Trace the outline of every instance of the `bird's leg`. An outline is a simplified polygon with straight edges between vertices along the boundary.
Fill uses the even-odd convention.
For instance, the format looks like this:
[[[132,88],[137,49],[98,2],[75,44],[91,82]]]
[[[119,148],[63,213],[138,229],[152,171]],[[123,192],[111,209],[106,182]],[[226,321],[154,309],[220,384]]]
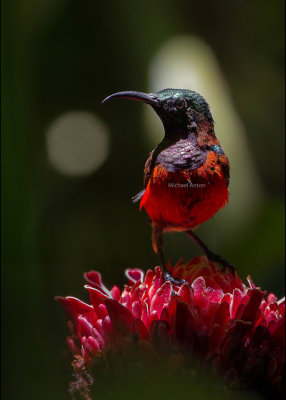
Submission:
[[[163,252],[163,248],[162,231],[160,227],[156,224],[152,224],[152,244],[154,252],[159,256],[161,264],[162,269],[165,270],[165,264]]]
[[[163,251],[163,241],[162,236],[163,232],[161,228],[156,224],[152,224],[152,243],[154,252],[159,256],[165,280],[170,282],[175,285],[181,285],[187,281],[183,280],[179,280],[173,277],[171,273],[166,270],[166,268]]]
[[[224,267],[223,271],[226,267],[229,268],[232,274],[235,275],[236,268],[226,260],[219,255],[211,251],[205,244],[192,230],[187,230],[189,231],[185,231],[188,236],[192,238],[205,253],[209,260],[216,262],[220,264]]]

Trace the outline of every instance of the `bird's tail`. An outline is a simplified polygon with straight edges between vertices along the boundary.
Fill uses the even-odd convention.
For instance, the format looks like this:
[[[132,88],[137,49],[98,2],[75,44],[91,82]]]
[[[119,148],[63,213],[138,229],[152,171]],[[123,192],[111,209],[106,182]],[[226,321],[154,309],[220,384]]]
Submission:
[[[143,196],[144,195],[146,190],[144,189],[139,192],[139,193],[132,197],[132,202],[135,203],[141,200]]]

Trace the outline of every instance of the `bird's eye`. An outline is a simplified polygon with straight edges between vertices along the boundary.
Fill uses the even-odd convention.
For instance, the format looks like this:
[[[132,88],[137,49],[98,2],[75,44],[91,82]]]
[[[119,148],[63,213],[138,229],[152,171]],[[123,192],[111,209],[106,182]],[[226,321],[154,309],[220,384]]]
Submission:
[[[183,109],[185,105],[184,101],[180,101],[176,103],[176,108],[179,109]]]

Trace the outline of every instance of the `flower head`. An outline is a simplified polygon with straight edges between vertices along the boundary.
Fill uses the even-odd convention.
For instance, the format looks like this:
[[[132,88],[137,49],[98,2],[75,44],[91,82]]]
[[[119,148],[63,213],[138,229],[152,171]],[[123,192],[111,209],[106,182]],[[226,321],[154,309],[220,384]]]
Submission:
[[[225,381],[231,385],[258,388],[279,395],[283,392],[283,379],[285,336],[284,328],[285,310],[285,300],[278,300],[274,293],[267,294],[255,285],[248,276],[246,286],[238,276],[234,276],[229,272],[222,273],[218,265],[201,256],[185,264],[180,262],[173,268],[169,263],[168,268],[175,277],[184,279],[188,282],[180,286],[174,286],[164,279],[161,269],[149,270],[145,273],[139,269],[127,269],[125,273],[128,281],[122,292],[116,285],[110,291],[103,285],[100,272],[92,271],[84,274],[87,282],[85,288],[89,291],[90,305],[72,297],[58,297],[70,319],[69,324],[71,336],[67,338],[68,346],[77,360],[74,366],[83,365],[86,373],[98,359],[103,360],[104,365],[108,365],[108,357],[112,353],[126,358],[131,353],[144,363],[151,359],[156,363],[161,361],[170,367],[179,364],[186,367],[195,359],[202,360],[224,376]]]

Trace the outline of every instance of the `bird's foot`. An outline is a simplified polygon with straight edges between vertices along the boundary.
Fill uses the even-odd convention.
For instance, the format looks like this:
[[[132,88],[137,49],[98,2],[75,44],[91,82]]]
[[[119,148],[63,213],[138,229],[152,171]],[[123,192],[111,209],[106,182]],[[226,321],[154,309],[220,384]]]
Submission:
[[[223,268],[222,269],[223,272],[228,268],[234,277],[235,276],[236,268],[236,267],[230,263],[225,259],[221,257],[221,256],[210,251],[206,254],[208,258],[211,261],[217,262],[218,264],[222,265]]]
[[[163,274],[165,280],[170,282],[174,285],[180,286],[185,283],[189,284],[188,283],[186,280],[182,279],[177,279],[173,277],[171,273],[167,272],[164,272],[164,276]]]

